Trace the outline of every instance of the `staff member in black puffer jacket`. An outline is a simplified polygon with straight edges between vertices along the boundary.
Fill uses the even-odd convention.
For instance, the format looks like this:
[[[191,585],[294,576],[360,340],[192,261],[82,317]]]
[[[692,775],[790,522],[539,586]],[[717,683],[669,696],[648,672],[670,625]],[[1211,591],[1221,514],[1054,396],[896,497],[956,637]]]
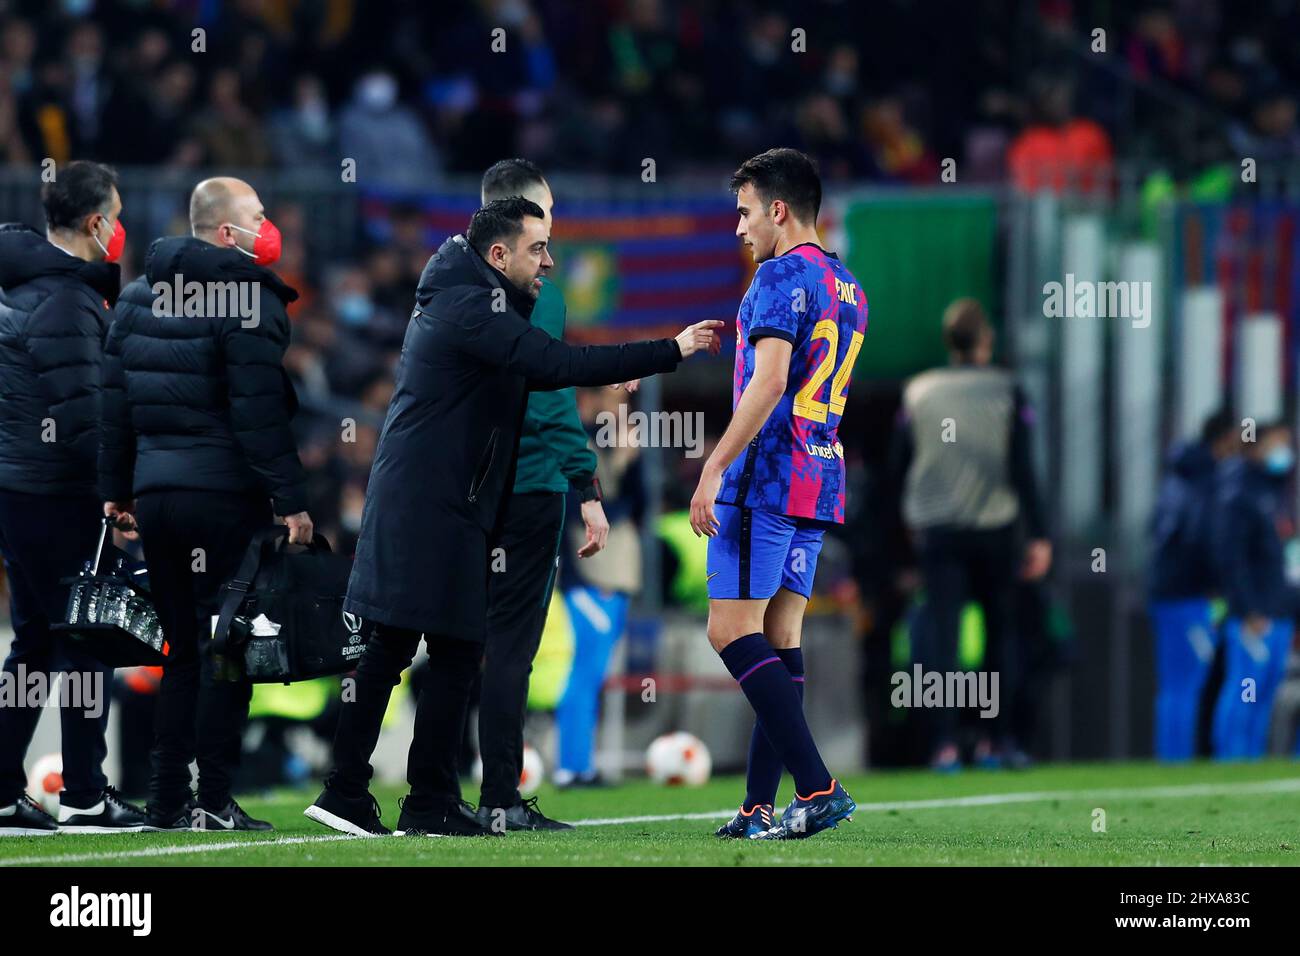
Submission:
[[[199,183],[189,202],[192,237],[157,239],[145,257],[145,275],[123,289],[106,345],[99,472],[105,512],[140,530],[155,603],[171,648],[157,704],[149,804],[150,823],[164,829],[271,829],[269,824],[249,818],[231,797],[231,778],[239,760],[241,734],[251,694],[251,684],[217,679],[211,658],[200,654],[200,634],[207,635],[221,584],[232,577],[254,533],[272,523],[272,513],[285,519],[291,542],[309,543],[313,527],[306,510],[305,478],[289,423],[297,402],[281,363],[291,333],[285,307],[298,295],[267,267],[279,258],[280,238],[253,188],[238,179],[218,178]],[[196,758],[199,771],[197,807],[191,794],[189,764]]]
[[[119,798],[102,773],[111,671],[49,629],[66,613],[67,588],[58,582],[76,573],[95,548],[100,525],[94,478],[102,340],[119,287],[119,268],[115,263],[126,238],[118,218],[122,208],[113,170],[95,163],[75,162],[61,169],[41,194],[47,222],[46,237],[23,225],[0,225],[0,546],[7,570],[14,635],[3,676],[25,704],[30,679],[67,672],[63,689],[81,688],[83,698],[60,708],[64,783],[58,818],[65,830],[137,831],[144,825],[144,813]],[[49,834],[60,827],[26,796],[23,760],[41,712],[40,706],[11,706],[0,702],[0,835]]]
[[[364,620],[369,639],[356,671],[355,700],[343,706],[334,745],[336,767],[307,816],[346,834],[387,833],[368,787],[373,752],[390,693],[424,638],[431,666],[418,700],[408,771],[411,794],[403,803],[397,828],[408,833],[484,835],[505,829],[503,817],[480,823],[461,798],[456,772],[471,686],[482,658],[491,563],[516,559],[497,552],[502,504],[509,497],[529,390],[616,383],[674,370],[681,360],[699,349],[717,350],[716,319],[695,324],[673,339],[576,349],[528,322],[551,262],[548,224],[543,209],[525,198],[490,201],[473,215],[466,235],[447,239],[423,270],[404,344],[396,383],[371,472],[356,557],[344,609]]]

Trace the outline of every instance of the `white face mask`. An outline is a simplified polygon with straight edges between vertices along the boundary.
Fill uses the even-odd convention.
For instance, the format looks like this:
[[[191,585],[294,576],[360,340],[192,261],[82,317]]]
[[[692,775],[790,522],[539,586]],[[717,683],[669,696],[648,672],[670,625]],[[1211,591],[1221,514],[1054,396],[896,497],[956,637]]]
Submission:
[[[358,89],[358,100],[373,112],[382,112],[392,107],[396,100],[397,92],[397,86],[395,80],[387,74],[373,74],[363,79]]]

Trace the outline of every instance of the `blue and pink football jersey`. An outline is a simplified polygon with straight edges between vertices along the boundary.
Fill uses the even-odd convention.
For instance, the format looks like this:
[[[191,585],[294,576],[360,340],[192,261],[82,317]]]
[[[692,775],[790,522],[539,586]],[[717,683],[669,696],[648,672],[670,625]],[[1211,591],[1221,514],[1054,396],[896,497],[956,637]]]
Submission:
[[[754,373],[754,343],[770,335],[791,342],[793,349],[786,392],[750,446],[725,472],[717,501],[790,516],[844,523],[845,470],[843,449],[836,432],[844,410],[852,372],[866,331],[868,310],[865,294],[837,256],[807,242],[761,264],[741,304],[737,319],[737,346],[734,376],[733,410]]]

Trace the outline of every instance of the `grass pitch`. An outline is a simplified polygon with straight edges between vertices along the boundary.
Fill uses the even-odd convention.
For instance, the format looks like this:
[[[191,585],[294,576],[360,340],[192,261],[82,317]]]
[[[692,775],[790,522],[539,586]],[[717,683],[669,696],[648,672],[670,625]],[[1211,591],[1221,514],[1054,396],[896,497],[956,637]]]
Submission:
[[[289,790],[240,798],[248,812],[272,821],[277,831],[269,834],[200,833],[99,835],[0,839],[0,867],[49,865],[96,866],[573,866],[996,865],[1000,866],[1292,865],[1300,864],[1300,762],[1276,760],[1249,764],[1195,764],[1173,767],[1144,763],[1050,766],[1019,773],[968,771],[945,777],[923,771],[881,772],[844,779],[860,808],[850,823],[803,841],[772,844],[719,840],[711,834],[733,811],[744,789],[740,778],[718,778],[701,788],[666,789],[641,780],[611,789],[559,792],[545,786],[539,794],[543,811],[579,825],[573,833],[512,833],[497,839],[403,838],[349,838],[334,834],[301,815],[318,790]],[[377,791],[387,825],[396,825],[398,788]],[[787,778],[777,808],[790,798]]]

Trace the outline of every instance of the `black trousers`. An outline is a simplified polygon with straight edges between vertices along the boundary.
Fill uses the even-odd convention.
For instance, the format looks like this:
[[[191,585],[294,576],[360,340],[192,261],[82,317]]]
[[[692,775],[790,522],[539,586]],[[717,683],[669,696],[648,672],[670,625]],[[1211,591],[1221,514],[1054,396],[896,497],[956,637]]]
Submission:
[[[112,672],[68,638],[51,631],[50,625],[64,620],[69,589],[59,581],[76,574],[95,549],[101,525],[102,504],[93,496],[52,496],[0,491],[0,546],[7,573],[14,638],[3,668],[17,693],[16,706],[0,706],[0,806],[11,805],[27,786],[22,763],[43,708],[29,705],[26,692],[34,675],[42,675],[48,692],[54,694],[53,678],[62,672],[66,683],[74,673],[81,687],[101,694],[93,706],[60,708],[65,804],[82,808],[96,801],[107,782],[101,767],[107,753],[105,739]]]
[[[988,530],[943,528],[927,529],[919,535],[919,562],[926,592],[928,620],[914,657],[929,671],[948,673],[955,670],[961,617],[965,605],[972,600],[980,604],[984,614],[986,641],[983,671],[998,674],[998,716],[974,721],[981,726],[989,725],[985,735],[1001,743],[1009,743],[1015,691],[1018,681],[1015,630],[1015,604],[1020,562],[1018,539],[1014,525]],[[961,713],[951,706],[926,710],[933,749],[955,742]]]
[[[365,624],[368,640],[354,675],[350,695],[346,686],[334,742],[334,766],[326,785],[345,797],[356,798],[365,795],[374,770],[369,761],[376,745],[391,692],[415,656],[421,637],[425,637],[430,668],[418,695],[413,739],[408,756],[408,781],[412,790],[407,805],[412,809],[428,809],[437,804],[461,799],[457,766],[466,726],[470,693],[483,656],[481,643],[370,623]]]
[[[482,807],[509,807],[518,802],[524,743],[523,732],[529,677],[540,641],[556,573],[559,545],[565,517],[565,497],[561,492],[511,495],[493,550],[504,560],[504,567],[494,568],[489,576],[486,640],[479,713],[479,746],[483,762]]]
[[[173,812],[190,798],[190,762],[198,760],[198,795],[201,805],[219,811],[230,798],[233,776],[239,765],[241,739],[253,686],[245,681],[218,680],[211,656],[202,652],[211,632],[210,619],[219,609],[219,588],[234,575],[254,534],[274,521],[268,498],[259,495],[177,490],[141,494],[136,509],[154,604],[171,650],[159,688],[151,764],[149,809],[158,814]]]

